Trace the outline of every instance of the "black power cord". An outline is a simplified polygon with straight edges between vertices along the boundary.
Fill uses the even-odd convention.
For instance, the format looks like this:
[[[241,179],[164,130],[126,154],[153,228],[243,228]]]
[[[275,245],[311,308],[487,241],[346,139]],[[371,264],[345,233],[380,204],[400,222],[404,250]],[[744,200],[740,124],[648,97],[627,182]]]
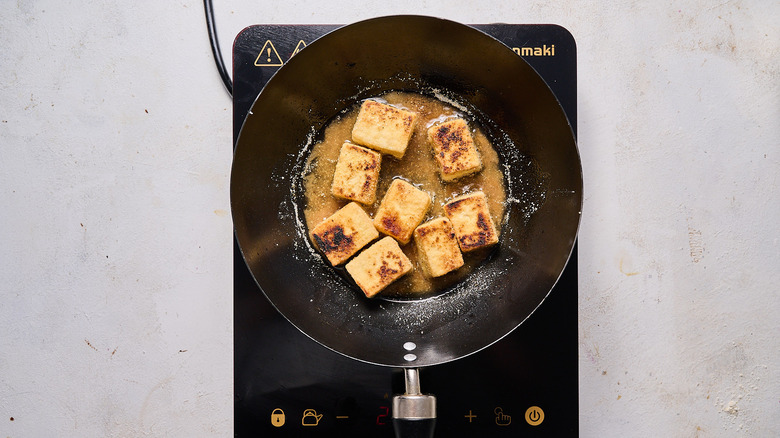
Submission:
[[[218,70],[222,80],[229,95],[232,97],[233,89],[232,81],[226,69],[218,42],[214,20],[213,6],[211,0],[204,0],[204,7],[209,38],[214,59]]]

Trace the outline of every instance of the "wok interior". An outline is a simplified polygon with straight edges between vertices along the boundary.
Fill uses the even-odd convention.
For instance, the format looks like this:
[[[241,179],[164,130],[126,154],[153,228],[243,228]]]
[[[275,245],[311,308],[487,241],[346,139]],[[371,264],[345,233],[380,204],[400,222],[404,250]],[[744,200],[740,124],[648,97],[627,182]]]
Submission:
[[[287,62],[260,93],[238,137],[231,178],[231,200],[236,236],[249,269],[265,295],[286,318],[307,335],[331,349],[362,361],[389,366],[424,366],[450,361],[479,350],[503,337],[530,315],[554,286],[569,257],[577,234],[582,198],[582,179],[579,157],[568,121],[549,88],[527,63],[500,42],[468,26],[429,17],[399,16],[367,20],[336,30],[314,42]],[[307,140],[337,114],[362,99],[392,90],[444,94],[466,107],[492,137],[503,162],[507,165],[508,184],[514,201],[508,207],[499,245],[490,258],[454,289],[435,298],[404,303],[367,299],[309,249],[303,230],[299,181]],[[416,357],[411,362],[403,357],[410,353]]]

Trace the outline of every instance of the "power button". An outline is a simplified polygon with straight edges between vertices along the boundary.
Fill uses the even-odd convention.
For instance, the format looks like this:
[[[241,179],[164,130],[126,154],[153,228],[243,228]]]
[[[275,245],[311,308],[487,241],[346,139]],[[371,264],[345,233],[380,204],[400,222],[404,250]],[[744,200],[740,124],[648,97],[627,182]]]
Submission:
[[[536,426],[542,423],[544,419],[544,412],[540,407],[536,406],[532,406],[527,409],[525,413],[525,420],[529,425]]]

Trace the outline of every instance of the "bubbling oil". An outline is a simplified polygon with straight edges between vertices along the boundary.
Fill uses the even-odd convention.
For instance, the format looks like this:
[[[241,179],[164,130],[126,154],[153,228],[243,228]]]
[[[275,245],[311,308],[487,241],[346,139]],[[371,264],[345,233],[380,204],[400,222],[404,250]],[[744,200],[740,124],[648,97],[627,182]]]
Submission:
[[[400,177],[431,195],[431,207],[423,222],[439,217],[444,216],[443,205],[459,195],[481,190],[486,194],[492,219],[500,231],[506,200],[505,181],[497,152],[479,125],[465,114],[446,102],[429,96],[407,92],[391,92],[373,99],[416,112],[419,116],[404,156],[401,160],[383,154],[376,203],[362,206],[372,218],[392,180]],[[306,228],[310,230],[349,202],[331,195],[331,185],[341,146],[346,142],[352,142],[351,132],[359,110],[359,102],[354,107],[329,122],[322,132],[321,141],[313,146],[304,170],[303,183],[305,201],[304,212]],[[439,122],[455,117],[466,118],[483,163],[483,169],[478,173],[446,183],[439,178],[439,168],[427,139],[427,129]],[[386,288],[379,296],[388,299],[410,299],[425,298],[444,292],[467,276],[492,252],[490,248],[464,254],[464,266],[441,277],[432,278],[425,273],[417,253],[413,238],[409,243],[400,247],[415,266],[412,271]],[[348,279],[346,271],[341,267],[335,268]]]

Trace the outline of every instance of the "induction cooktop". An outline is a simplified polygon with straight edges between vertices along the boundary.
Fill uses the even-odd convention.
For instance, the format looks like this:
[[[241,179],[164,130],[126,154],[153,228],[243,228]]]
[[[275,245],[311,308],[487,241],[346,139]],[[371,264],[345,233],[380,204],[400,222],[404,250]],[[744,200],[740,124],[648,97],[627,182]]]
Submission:
[[[234,238],[234,407],[235,435],[240,437],[357,436],[394,437],[390,412],[392,396],[404,392],[403,371],[359,362],[341,355],[317,343],[299,331],[274,309],[255,283],[244,262]],[[492,346],[459,360],[420,370],[424,393],[436,394],[438,401],[437,437],[478,436],[503,437],[578,436],[577,277],[577,245],[560,279],[545,301],[521,326]],[[297,52],[320,36],[340,26],[334,25],[255,25],[244,29],[235,39],[233,49],[233,120],[234,146],[243,122],[259,92],[277,69]],[[576,135],[577,117],[576,43],[568,30],[556,25],[487,24],[473,26],[497,38],[526,60],[545,80],[560,102]]]

